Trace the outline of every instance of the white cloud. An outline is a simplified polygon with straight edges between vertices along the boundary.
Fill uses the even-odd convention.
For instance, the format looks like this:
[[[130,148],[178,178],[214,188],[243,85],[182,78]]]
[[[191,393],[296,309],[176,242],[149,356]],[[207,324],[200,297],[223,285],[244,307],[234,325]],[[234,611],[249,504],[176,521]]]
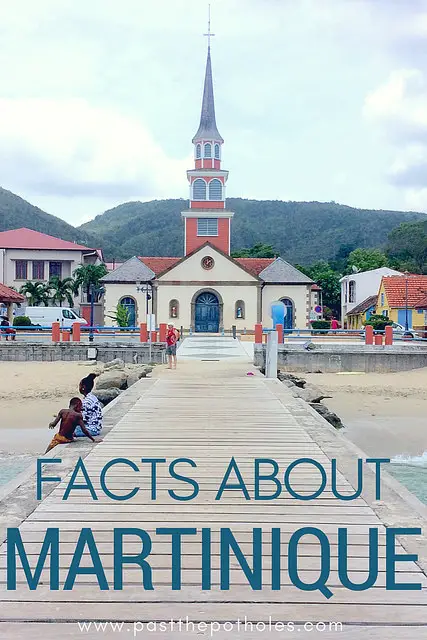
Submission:
[[[141,122],[110,109],[91,106],[84,99],[64,100],[32,99],[2,99],[0,103],[0,171],[6,183],[19,171],[22,185],[41,195],[56,195],[100,197],[136,197],[170,197],[182,190],[183,176],[190,159],[175,159],[168,157]]]
[[[415,209],[421,206],[425,211],[427,207],[425,184],[427,180],[427,77],[420,69],[402,69],[393,71],[387,81],[366,97],[364,108],[364,115],[373,124],[378,127],[381,134],[393,147],[394,159],[388,169],[388,178],[393,185],[404,189],[405,203]]]

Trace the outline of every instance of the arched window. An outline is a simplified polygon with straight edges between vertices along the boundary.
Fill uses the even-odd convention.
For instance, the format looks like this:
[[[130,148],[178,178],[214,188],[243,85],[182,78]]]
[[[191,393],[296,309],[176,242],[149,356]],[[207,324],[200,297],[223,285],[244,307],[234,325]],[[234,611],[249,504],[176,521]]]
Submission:
[[[283,322],[285,331],[294,328],[295,312],[294,304],[292,300],[288,298],[282,298],[281,301],[285,306],[284,313],[284,318]]]
[[[205,143],[204,148],[204,157],[207,158],[211,158],[212,156],[212,145],[209,143]]]
[[[193,200],[206,200],[206,182],[202,179],[198,178],[200,179],[196,179],[193,183]]]
[[[214,179],[209,182],[209,200],[221,200],[222,198],[222,184],[220,180],[218,179]]]
[[[179,318],[179,304],[178,300],[175,299],[171,299],[169,303],[169,318]]]
[[[356,282],[353,280],[352,279],[349,283],[349,301],[350,303],[354,303],[356,300]]]
[[[215,144],[214,149],[214,153],[215,159],[220,159],[220,146],[219,144]]]
[[[237,300],[235,304],[235,318],[238,319],[245,319],[245,304],[243,300]]]
[[[127,326],[134,327],[136,326],[136,303],[133,297],[123,297],[120,301],[120,305],[125,308],[128,314],[128,319]]]
[[[201,146],[202,145],[198,144],[196,146],[196,159],[200,159],[201,157]]]

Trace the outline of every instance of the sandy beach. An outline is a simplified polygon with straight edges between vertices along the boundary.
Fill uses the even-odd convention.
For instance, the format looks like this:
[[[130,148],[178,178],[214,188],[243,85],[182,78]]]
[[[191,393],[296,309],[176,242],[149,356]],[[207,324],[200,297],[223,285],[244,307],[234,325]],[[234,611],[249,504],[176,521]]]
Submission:
[[[324,393],[333,397],[322,402],[338,414],[346,426],[345,435],[369,455],[391,457],[401,454],[420,455],[427,450],[427,368],[397,373],[339,374],[296,374],[321,388]]]
[[[0,404],[1,408],[0,429],[0,452],[38,454],[44,451],[52,435],[48,428],[48,424],[59,409],[67,407],[71,397],[78,396],[78,385],[80,380],[93,370],[86,363],[68,362],[0,362]]]
[[[298,374],[321,388],[324,393],[333,397],[323,402],[340,416],[346,426],[345,435],[369,455],[392,457],[399,454],[420,455],[427,450],[427,368],[407,372],[380,374]],[[51,436],[47,427],[54,413],[67,406],[70,398],[78,393],[78,381],[95,368],[86,363],[66,362],[0,362],[0,374],[2,382],[0,390],[1,415],[0,424],[0,452],[38,454],[43,451]]]

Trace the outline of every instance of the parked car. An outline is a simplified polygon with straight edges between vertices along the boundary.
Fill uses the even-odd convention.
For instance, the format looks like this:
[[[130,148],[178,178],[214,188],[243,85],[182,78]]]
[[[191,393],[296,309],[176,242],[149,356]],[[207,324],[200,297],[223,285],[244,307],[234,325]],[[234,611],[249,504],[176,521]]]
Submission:
[[[405,327],[398,323],[393,322],[391,326],[392,326],[393,330],[393,336],[396,338],[403,338],[404,336],[410,338],[417,338],[419,339],[423,337],[420,335],[411,328],[406,331]],[[362,331],[362,335],[364,335],[365,327],[363,325]]]
[[[79,316],[77,314],[73,309],[57,307],[43,307],[27,307],[25,311],[25,315],[30,318],[33,325],[38,325],[44,327],[51,327],[53,322],[59,322],[63,328],[71,328],[74,323],[79,323],[82,325],[88,325],[87,321]]]

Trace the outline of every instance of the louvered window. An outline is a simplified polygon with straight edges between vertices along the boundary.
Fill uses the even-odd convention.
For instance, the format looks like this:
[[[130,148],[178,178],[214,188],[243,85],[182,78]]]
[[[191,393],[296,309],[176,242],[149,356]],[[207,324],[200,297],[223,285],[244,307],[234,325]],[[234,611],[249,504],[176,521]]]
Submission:
[[[219,144],[215,144],[214,149],[215,159],[220,159],[220,148]]]
[[[222,185],[221,181],[217,179],[214,179],[209,182],[209,200],[222,200]]]
[[[199,218],[197,226],[197,236],[218,236],[218,219],[212,218]]]
[[[196,179],[193,184],[193,200],[206,200],[206,184],[204,180],[200,179]]]
[[[206,143],[204,146],[204,157],[207,158],[211,158],[212,156],[212,147],[210,143]]]
[[[196,146],[196,159],[200,159],[201,157],[201,146],[202,145],[198,144]]]

